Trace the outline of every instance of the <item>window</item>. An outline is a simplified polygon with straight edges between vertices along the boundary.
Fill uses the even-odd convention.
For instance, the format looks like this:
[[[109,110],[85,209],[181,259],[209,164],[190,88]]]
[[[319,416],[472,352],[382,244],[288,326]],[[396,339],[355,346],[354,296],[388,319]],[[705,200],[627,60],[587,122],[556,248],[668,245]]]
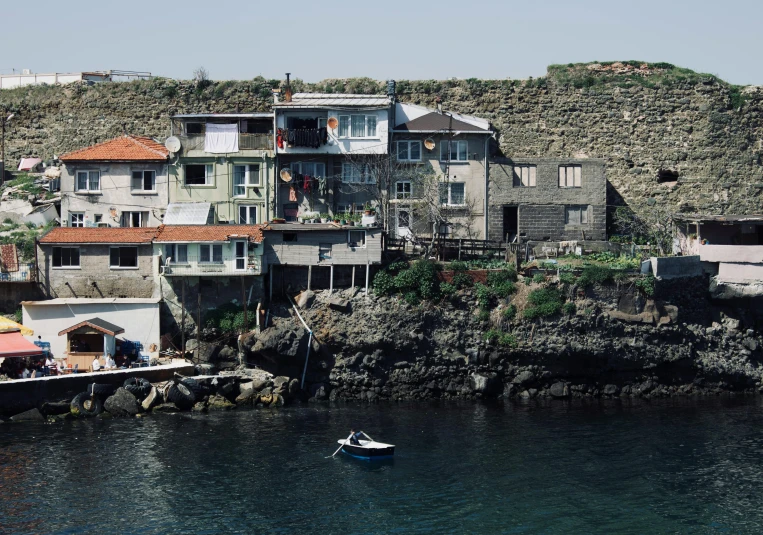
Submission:
[[[130,212],[122,212],[120,225],[123,227],[144,227],[148,226],[149,212],[128,211]]]
[[[397,161],[421,161],[421,141],[397,141]]]
[[[144,170],[142,171],[132,171],[132,182],[131,186],[133,191],[148,191],[152,192],[156,190],[156,171]]]
[[[411,181],[399,181],[396,183],[395,196],[396,199],[407,199],[411,198]]]
[[[235,263],[235,270],[245,270],[247,266],[247,241],[234,241]]]
[[[78,192],[100,192],[100,171],[77,171],[76,190]]]
[[[459,206],[465,204],[465,183],[450,182],[448,183],[440,183],[440,200],[441,204],[446,205]]]
[[[343,162],[342,165],[342,182],[347,183],[375,184],[376,182],[375,178],[371,172],[370,167],[366,164],[362,164]]]
[[[102,214],[95,214],[94,217],[94,221],[97,225],[98,224],[102,222]]]
[[[559,187],[563,188],[576,187],[582,187],[582,167],[579,165],[571,165],[567,166],[559,166]]]
[[[440,161],[468,161],[468,156],[467,151],[468,145],[467,141],[463,140],[459,141],[447,140],[443,140],[440,145],[441,149]],[[449,146],[451,150],[447,150]]]
[[[253,205],[240,205],[238,208],[238,224],[247,224],[252,225],[257,224],[257,207]]]
[[[185,186],[195,186],[212,185],[214,176],[214,171],[213,164],[185,164]]]
[[[588,206],[567,206],[565,209],[565,223],[569,225],[584,225],[589,223],[588,211]]]
[[[297,233],[295,232],[283,232],[283,242],[297,242]]]
[[[365,247],[366,241],[366,231],[362,230],[352,230],[348,232],[348,245],[353,248],[358,247]]]
[[[233,185],[234,189],[233,194],[235,196],[246,196],[246,186],[260,186],[260,170],[259,165],[234,165],[234,178]]]
[[[377,119],[376,115],[339,115],[339,137],[351,137],[355,138],[372,137],[377,137]]]
[[[85,227],[84,222],[85,214],[80,212],[70,212],[70,227]]]
[[[190,122],[186,124],[186,134],[190,135],[195,134],[200,134],[204,133],[204,129],[205,125],[204,123],[196,122]]]
[[[308,176],[317,177],[325,177],[325,164],[318,162],[293,162],[291,165],[291,169],[296,172],[301,173]]]
[[[222,244],[202,244],[198,247],[200,248],[199,263],[222,263],[223,259]]]
[[[319,260],[330,260],[332,253],[332,244],[328,243],[319,243]]]
[[[187,244],[165,244],[165,262],[168,258],[171,263],[188,263]]]
[[[519,165],[513,167],[513,187],[536,187],[536,175],[537,167],[534,165]]]
[[[337,213],[350,213],[351,211],[352,206],[348,204],[337,204]]]
[[[75,268],[80,267],[80,251],[79,247],[52,247],[52,266],[55,268]]]
[[[135,246],[119,246],[119,247],[110,247],[110,268],[138,268],[138,248]]]

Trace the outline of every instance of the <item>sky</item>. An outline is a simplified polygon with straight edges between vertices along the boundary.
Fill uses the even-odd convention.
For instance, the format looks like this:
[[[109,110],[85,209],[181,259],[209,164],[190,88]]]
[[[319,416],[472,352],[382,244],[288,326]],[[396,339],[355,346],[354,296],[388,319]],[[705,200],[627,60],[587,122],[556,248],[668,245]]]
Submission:
[[[0,75],[25,68],[37,73],[116,69],[142,71],[173,78],[190,79],[197,67],[205,67],[211,79],[283,78],[285,71],[305,81],[363,76],[379,79],[446,79],[451,78],[516,79],[543,76],[548,65],[596,61],[637,60],[668,63],[715,75],[731,83],[763,85],[763,1],[759,0],[657,0],[560,1],[556,0],[494,1],[473,0],[399,1],[292,0],[283,2],[248,0],[129,0],[122,2],[79,0],[30,0],[23,2],[0,2]]]

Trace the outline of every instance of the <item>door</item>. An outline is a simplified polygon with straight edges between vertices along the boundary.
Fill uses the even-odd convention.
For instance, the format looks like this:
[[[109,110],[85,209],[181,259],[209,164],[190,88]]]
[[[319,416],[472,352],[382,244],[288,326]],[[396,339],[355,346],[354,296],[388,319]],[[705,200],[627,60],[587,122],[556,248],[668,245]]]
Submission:
[[[395,230],[395,234],[398,239],[402,238],[406,239],[412,236],[411,227],[411,213],[410,206],[406,205],[397,205],[396,209]]]
[[[235,261],[235,270],[242,271],[246,269],[247,257],[247,241],[234,241]]]
[[[508,242],[513,242],[517,240],[518,234],[518,206],[504,206],[503,211],[503,229],[502,240]]]

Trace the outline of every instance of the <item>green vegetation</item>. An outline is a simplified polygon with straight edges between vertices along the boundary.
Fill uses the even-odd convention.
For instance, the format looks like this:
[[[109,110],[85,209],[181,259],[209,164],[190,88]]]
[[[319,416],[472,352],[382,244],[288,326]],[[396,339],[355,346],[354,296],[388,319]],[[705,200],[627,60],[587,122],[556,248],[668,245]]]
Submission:
[[[528,300],[529,305],[524,311],[524,317],[527,319],[533,319],[552,316],[558,314],[562,309],[564,298],[559,290],[551,288],[539,288],[529,293]]]
[[[456,286],[450,283],[444,282],[440,282],[440,294],[444,297],[451,297],[455,294],[457,290]]]
[[[573,272],[569,271],[560,271],[559,276],[559,282],[565,284],[574,284],[577,280]]]
[[[652,63],[634,60],[618,62],[596,62],[561,65],[549,65],[548,70],[548,79],[557,84],[571,86],[579,89],[586,88],[593,88],[606,84],[626,88],[636,86],[651,88],[666,87],[684,83],[692,84],[705,83],[714,83],[726,86],[733,87],[715,76],[710,74],[699,73],[664,62]],[[599,67],[590,68],[593,64]]]
[[[503,310],[502,315],[504,319],[509,321],[515,318],[517,313],[517,307],[513,304],[511,304]]]
[[[469,267],[467,263],[468,262],[457,260],[449,263],[447,267],[448,270],[457,271],[464,271],[468,270]]]
[[[52,222],[41,228],[26,229],[10,232],[10,234],[0,236],[0,244],[16,244],[20,262],[33,262],[35,257],[35,239],[39,236],[53,227],[56,223]]]
[[[22,323],[23,317],[22,309],[18,308],[14,313],[14,321],[15,321],[20,324]]]
[[[451,281],[452,285],[459,289],[470,287],[474,285],[472,278],[464,272],[456,272]]]
[[[478,314],[478,321],[484,323],[490,320],[490,314],[489,310],[484,309],[480,309],[480,310]]]
[[[616,269],[638,269],[640,266],[640,259],[636,258],[631,258],[624,255],[617,255],[606,250],[605,252],[593,253],[585,257],[586,260],[602,263]]]
[[[602,284],[612,280],[614,276],[614,272],[610,267],[601,265],[590,265],[583,268],[583,270],[578,280],[578,284],[584,287],[590,286],[596,284]]]
[[[574,302],[566,302],[562,307],[563,312],[568,315],[574,315],[576,312],[576,306]]]
[[[541,284],[545,282],[545,275],[541,273],[536,273],[532,278],[532,282],[536,283],[537,284]]]
[[[374,278],[373,283],[374,292],[378,295],[390,295],[394,293],[401,293],[408,304],[417,304],[422,300],[438,300],[441,296],[441,285],[437,277],[439,265],[432,261],[422,259],[409,264],[405,262],[396,262],[388,266],[386,270],[379,271]]]
[[[25,199],[30,195],[35,195],[40,196],[44,199],[51,197],[51,194],[38,185],[34,184],[35,177],[25,173],[19,173],[13,180],[9,181],[4,184],[5,188],[17,188],[18,191],[10,194],[9,198],[21,198]],[[6,218],[5,223],[13,222]]]
[[[494,343],[504,347],[510,347],[512,348],[517,346],[517,342],[516,337],[512,334],[503,332],[497,329],[490,329],[485,333],[484,337],[486,341]]]
[[[202,324],[207,328],[213,328],[218,329],[224,332],[236,332],[241,331],[245,328],[243,307],[232,303],[227,303],[207,313]],[[249,317],[249,322],[251,326],[253,318]]]
[[[643,294],[648,297],[653,297],[655,292],[655,286],[656,278],[652,274],[648,274],[639,278],[635,281],[635,285],[638,290]]]

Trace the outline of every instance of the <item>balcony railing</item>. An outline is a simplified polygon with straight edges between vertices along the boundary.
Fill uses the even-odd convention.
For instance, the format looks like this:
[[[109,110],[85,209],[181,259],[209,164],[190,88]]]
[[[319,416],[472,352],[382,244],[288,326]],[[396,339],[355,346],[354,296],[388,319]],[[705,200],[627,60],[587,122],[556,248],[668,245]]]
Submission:
[[[14,266],[3,266],[0,272],[0,283],[9,282],[35,282],[36,268],[34,263],[22,263]],[[11,267],[12,271],[7,268]]]
[[[231,276],[260,275],[262,271],[262,263],[260,257],[254,257],[239,259],[227,258],[221,261],[211,262],[206,260],[200,261],[198,257],[189,257],[183,262],[175,262],[174,259],[164,260],[162,270],[162,274],[166,276]]]
[[[239,133],[239,151],[244,150],[269,150],[273,148],[274,139],[271,134],[257,134]],[[203,151],[205,143],[205,134],[193,134],[187,135],[179,136],[182,148],[184,152],[195,150]]]

